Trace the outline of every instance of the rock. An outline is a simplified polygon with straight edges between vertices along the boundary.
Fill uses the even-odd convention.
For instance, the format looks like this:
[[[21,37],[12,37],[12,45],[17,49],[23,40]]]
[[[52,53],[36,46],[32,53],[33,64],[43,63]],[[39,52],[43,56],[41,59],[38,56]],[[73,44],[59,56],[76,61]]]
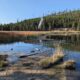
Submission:
[[[5,71],[5,69],[4,68],[0,68],[0,71]]]
[[[0,68],[7,67],[9,65],[8,61],[0,61]]]
[[[4,61],[3,66],[3,67],[7,67],[9,65],[8,61]]]
[[[18,58],[23,58],[27,57],[27,55],[23,55]]]
[[[32,50],[31,53],[34,53],[36,51]]]
[[[30,66],[34,64],[31,62],[25,62],[24,61],[23,66]]]
[[[13,50],[13,48],[10,49]]]
[[[2,60],[7,61],[8,55],[0,55],[0,60]]]
[[[0,55],[0,68],[2,68],[8,66],[8,60],[7,62],[8,55]]]
[[[39,48],[35,48],[36,51],[40,51],[40,49]]]

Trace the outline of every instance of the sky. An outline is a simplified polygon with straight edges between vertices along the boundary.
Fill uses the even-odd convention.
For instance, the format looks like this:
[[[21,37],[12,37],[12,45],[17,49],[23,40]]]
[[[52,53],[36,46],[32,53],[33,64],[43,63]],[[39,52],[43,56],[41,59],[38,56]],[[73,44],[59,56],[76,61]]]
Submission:
[[[71,10],[80,9],[80,0],[0,0],[0,24],[9,23],[13,22],[11,23],[13,23],[17,21],[17,20],[20,21],[26,19],[40,17],[44,15],[45,15],[56,12],[67,10]]]

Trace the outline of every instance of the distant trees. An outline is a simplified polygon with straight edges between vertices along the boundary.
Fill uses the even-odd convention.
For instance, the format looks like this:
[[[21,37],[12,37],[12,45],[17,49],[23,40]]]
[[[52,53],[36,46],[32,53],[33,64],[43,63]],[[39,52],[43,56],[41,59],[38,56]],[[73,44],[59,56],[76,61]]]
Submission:
[[[39,29],[43,31],[44,30],[51,30],[63,28],[63,29],[66,28],[77,30],[80,30],[80,10],[75,10],[73,11],[65,11],[57,13],[52,14],[50,15],[44,16],[44,21],[42,25],[41,24],[41,29]],[[30,19],[19,22],[17,21],[16,23],[4,24],[5,25],[0,24],[0,30],[15,31],[13,30],[18,31],[16,30],[21,31],[35,31],[39,30],[38,28],[38,23],[39,25],[40,18],[33,18],[35,19]]]

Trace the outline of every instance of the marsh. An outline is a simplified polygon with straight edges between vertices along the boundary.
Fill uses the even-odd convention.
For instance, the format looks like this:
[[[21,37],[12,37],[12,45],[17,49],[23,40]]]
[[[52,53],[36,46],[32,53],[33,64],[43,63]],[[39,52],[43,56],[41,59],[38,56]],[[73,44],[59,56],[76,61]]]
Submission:
[[[62,47],[64,51],[64,54],[68,55],[64,57],[63,60],[64,61],[71,60],[75,60],[76,64],[75,68],[76,66],[76,68],[77,69],[73,70],[75,73],[73,74],[78,74],[78,73],[80,70],[80,48],[79,50],[80,46],[80,35],[65,35],[67,36],[63,35],[46,35],[48,36],[42,35],[40,36],[45,36],[45,37],[45,38],[40,39],[40,38],[41,37],[37,36],[24,35],[26,36],[18,35],[14,36],[16,35],[3,34],[0,34],[0,54],[6,55],[5,54],[9,55],[8,56],[8,59],[6,60],[8,60],[10,64],[9,68],[13,70],[13,67],[11,66],[18,67],[18,68],[15,69],[17,69],[18,71],[20,66],[20,70],[24,70],[23,71],[28,69],[32,70],[36,69],[34,70],[38,70],[38,66],[37,64],[41,59],[51,56],[55,53],[55,46],[57,42],[57,44],[59,43]],[[56,76],[61,75],[62,75],[62,72],[61,74],[62,70],[61,71],[59,70],[58,69],[58,74],[56,74]],[[53,72],[57,69],[53,68],[53,70],[51,67],[51,70],[49,69],[48,71],[54,71]],[[51,73],[49,74],[52,75],[55,73],[50,72],[47,74]],[[41,70],[40,73],[43,73],[44,70],[44,75],[45,73],[44,69],[42,72]],[[70,75],[68,71],[69,76],[68,74],[69,77],[72,74],[72,70]],[[31,72],[31,74],[33,73],[35,72]],[[32,56],[30,57],[27,56]],[[24,57],[22,58],[19,57]],[[35,76],[37,77],[36,74]],[[59,78],[58,76],[57,78]]]

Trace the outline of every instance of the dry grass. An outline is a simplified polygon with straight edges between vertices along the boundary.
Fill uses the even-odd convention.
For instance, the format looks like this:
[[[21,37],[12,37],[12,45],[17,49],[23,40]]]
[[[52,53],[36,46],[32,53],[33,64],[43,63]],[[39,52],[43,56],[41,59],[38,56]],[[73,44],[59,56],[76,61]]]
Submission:
[[[31,35],[39,35],[51,33],[54,34],[60,34],[58,35],[62,34],[61,35],[63,34],[64,36],[64,33],[71,34],[75,34],[80,33],[80,31],[76,31],[72,30],[66,31],[54,30],[52,31],[0,31],[0,34],[4,34],[7,33],[5,34],[18,35],[24,35],[22,36]]]
[[[18,35],[24,35],[22,36],[31,35],[40,35],[50,33],[50,31],[0,31],[0,34],[5,34]]]

